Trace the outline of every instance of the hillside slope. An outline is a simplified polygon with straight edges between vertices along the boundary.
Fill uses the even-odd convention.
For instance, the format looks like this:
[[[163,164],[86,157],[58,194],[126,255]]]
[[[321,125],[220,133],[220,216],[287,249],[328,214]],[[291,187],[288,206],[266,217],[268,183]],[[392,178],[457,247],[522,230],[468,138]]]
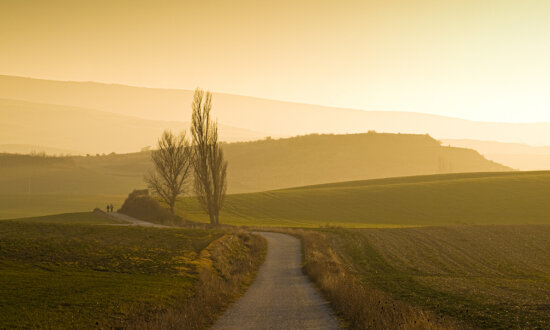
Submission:
[[[469,149],[442,147],[439,142],[426,135],[365,133],[367,134],[335,135],[311,135],[292,138],[229,144],[224,147],[229,163],[229,183],[234,191],[255,191],[333,182],[427,174],[469,172],[505,171],[510,169],[498,164],[487,160],[474,151]]]
[[[536,145],[550,145],[550,123],[502,123],[478,122],[425,114],[388,111],[367,111],[337,108],[278,101],[219,93],[214,93],[213,102],[213,113],[219,120],[221,124],[242,128],[273,136],[289,136],[314,133],[358,133],[372,130],[399,133],[429,134],[437,138],[492,140],[508,142],[518,142]],[[165,121],[180,121],[189,119],[191,109],[192,91],[146,88],[87,82],[66,82],[26,78],[0,75],[0,98],[16,99],[25,101],[96,109],[125,115]]]
[[[33,103],[6,99],[0,99],[0,143],[5,144],[37,144],[49,147],[73,150],[83,154],[87,153],[138,152],[142,147],[154,145],[161,134],[167,128],[178,132],[188,128],[189,124],[181,122],[170,122],[144,119],[101,111],[70,106]],[[220,139],[227,142],[248,140],[261,138],[265,135],[248,130],[220,125]]]
[[[221,217],[221,222],[238,224],[284,226],[315,226],[328,225],[359,227],[435,225],[462,224],[550,224],[550,205],[547,201],[550,191],[550,172],[510,172],[506,173],[483,173],[438,175],[346,182],[256,193],[228,195]],[[194,199],[190,198],[178,206],[180,211],[195,220],[207,221]]]
[[[229,164],[228,173],[228,185],[230,193],[258,191],[332,182],[413,175],[466,172],[507,171],[506,167],[487,160],[474,151],[466,149],[443,147],[437,141],[425,135],[388,134],[369,133],[352,135],[313,135],[274,140],[269,139],[251,142],[225,144],[223,148]],[[148,152],[130,154],[67,158],[35,157],[20,155],[0,155],[0,194],[25,194],[30,190],[32,194],[125,194],[134,189],[144,187],[143,176],[151,167],[150,156]]]
[[[515,143],[506,143],[491,141],[483,141],[466,139],[462,140],[457,140],[447,139],[442,141],[443,144],[462,148],[469,148],[477,151],[489,159],[518,170],[528,171],[539,170],[550,170],[550,147],[546,146],[533,146]]]

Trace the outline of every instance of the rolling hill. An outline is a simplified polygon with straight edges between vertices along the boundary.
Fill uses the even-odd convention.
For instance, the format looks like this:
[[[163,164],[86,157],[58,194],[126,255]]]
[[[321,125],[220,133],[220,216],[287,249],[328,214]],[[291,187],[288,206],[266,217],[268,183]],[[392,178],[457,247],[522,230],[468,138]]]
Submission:
[[[64,149],[73,150],[75,154],[122,152],[138,152],[142,147],[154,145],[161,134],[166,128],[178,132],[188,128],[189,124],[182,122],[170,122],[144,119],[102,111],[69,106],[34,103],[4,99],[0,99],[0,143],[5,144],[25,144],[34,145],[38,144],[46,146],[45,150],[56,149]],[[220,139],[228,142],[249,140],[263,138],[265,135],[248,130],[236,128],[225,125],[220,125]]]
[[[422,176],[345,182],[255,193],[228,195],[220,218],[223,223],[255,225],[313,227],[325,225],[357,227],[418,226],[428,225],[473,224],[550,224],[550,205],[547,200],[550,193],[550,172],[510,172],[506,173],[475,173]],[[207,221],[193,197],[179,204],[179,211],[194,220]]]
[[[256,191],[314,184],[367,179],[430,174],[467,172],[504,171],[511,169],[487,160],[473,150],[460,148],[444,147],[436,140],[426,135],[391,134],[377,133],[364,134],[332,135],[311,135],[274,140],[268,139],[259,141],[229,144],[224,147],[229,163],[229,186],[234,191]]]
[[[251,142],[224,144],[223,148],[229,164],[228,175],[229,192],[249,192],[342,181],[414,175],[445,173],[493,171],[505,171],[510,169],[485,159],[476,152],[468,149],[444,147],[431,137],[423,135],[367,133],[347,135],[312,135],[280,139],[267,139]],[[149,152],[84,157],[39,157],[6,154],[0,156],[0,193],[28,193],[29,176],[31,183],[31,193],[42,194],[60,193],[77,194],[125,194],[135,188],[144,187],[143,176],[151,167]]]
[[[550,147],[546,146],[533,146],[515,143],[506,143],[491,141],[482,141],[466,139],[460,140],[445,139],[441,141],[445,145],[472,149],[477,151],[489,159],[518,170],[528,171],[541,170],[550,170]]]
[[[213,104],[213,113],[219,120],[221,124],[245,129],[276,137],[318,133],[358,133],[374,130],[383,132],[424,134],[428,133],[436,138],[490,140],[538,145],[550,145],[550,123],[502,123],[478,122],[426,114],[388,111],[364,111],[278,101],[219,93],[214,93]],[[115,113],[120,115],[166,121],[185,121],[190,115],[190,106],[193,91],[146,88],[88,82],[66,82],[7,76],[0,76],[0,98],[15,99],[29,102],[61,105],[92,109]],[[4,120],[6,116],[0,116],[0,121]]]
[[[239,193],[261,191],[307,185],[343,181],[425,174],[494,171],[509,171],[509,168],[487,160],[473,150],[441,146],[437,140],[425,135],[367,133],[350,135],[312,135],[280,139],[265,139],[261,141],[224,144],[225,155],[229,163],[228,174],[229,193]],[[0,218],[21,216],[46,214],[66,208],[65,212],[74,211],[85,211],[104,204],[108,201],[118,204],[133,189],[144,188],[143,176],[151,167],[149,152],[126,154],[113,154],[101,156],[48,157],[22,155],[0,154]]]

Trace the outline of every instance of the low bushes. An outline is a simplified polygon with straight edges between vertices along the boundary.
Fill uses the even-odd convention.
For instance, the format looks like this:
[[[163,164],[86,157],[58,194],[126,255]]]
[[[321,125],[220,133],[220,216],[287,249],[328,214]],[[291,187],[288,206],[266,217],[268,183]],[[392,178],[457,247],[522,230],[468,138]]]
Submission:
[[[181,225],[185,224],[185,220],[178,216],[172,214],[168,209],[161,206],[158,201],[150,196],[147,190],[134,190],[127,198],[118,212],[125,214],[144,221],[166,225]]]

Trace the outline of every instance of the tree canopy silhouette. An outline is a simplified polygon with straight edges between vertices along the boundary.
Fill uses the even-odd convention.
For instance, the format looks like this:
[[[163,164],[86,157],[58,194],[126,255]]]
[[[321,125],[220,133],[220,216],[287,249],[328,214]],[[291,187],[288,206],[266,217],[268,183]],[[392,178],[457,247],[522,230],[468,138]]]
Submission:
[[[186,132],[176,135],[167,130],[162,135],[158,142],[158,150],[154,150],[151,155],[154,167],[154,170],[149,172],[146,176],[145,180],[152,192],[160,197],[170,208],[171,213],[174,214],[174,206],[179,196],[184,193],[187,181],[190,175],[190,170],[192,162],[192,149],[186,136]]]
[[[193,142],[193,166],[195,179],[194,184],[195,192],[200,203],[203,208],[209,215],[211,224],[219,224],[219,214],[224,202],[227,186],[227,180],[226,176],[227,168],[227,161],[224,160],[224,155],[218,140],[218,127],[217,122],[211,120],[210,113],[212,106],[212,93],[208,92],[196,88],[192,105],[192,119],[191,130]]]

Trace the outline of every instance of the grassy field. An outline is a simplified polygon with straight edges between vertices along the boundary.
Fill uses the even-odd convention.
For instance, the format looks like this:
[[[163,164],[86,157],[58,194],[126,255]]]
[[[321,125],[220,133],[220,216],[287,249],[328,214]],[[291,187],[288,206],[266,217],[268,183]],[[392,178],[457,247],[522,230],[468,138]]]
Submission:
[[[79,213],[69,213],[52,215],[32,217],[23,218],[19,218],[11,221],[13,221],[28,223],[61,224],[68,224],[91,225],[120,224],[125,223],[90,212],[81,212]]]
[[[550,218],[546,216],[550,211],[546,196],[550,196],[550,172],[493,172],[420,176],[345,182],[246,194],[231,194],[227,196],[221,219],[226,224],[303,227],[317,227],[327,225],[350,227],[393,227],[453,224],[539,224],[550,223]],[[127,196],[121,195],[66,195],[45,194],[41,195],[0,195],[0,219],[14,218],[22,215],[34,216],[91,210],[95,207],[104,208],[104,204],[112,203],[118,208]],[[207,217],[193,198],[186,198],[177,205],[178,212],[195,221],[208,221]]]
[[[113,204],[116,209],[121,206],[127,195],[106,195],[98,194],[94,195],[64,194],[35,194],[31,195],[19,194],[0,194],[0,219],[10,219],[22,217],[28,217],[50,215],[56,215],[62,213],[91,211],[97,207],[104,210],[107,204]]]
[[[224,231],[191,229],[162,229],[100,225],[110,221],[89,213],[21,219],[17,221],[0,221],[0,315],[0,327],[87,328],[132,324],[140,328],[144,322],[168,325],[170,318],[192,327],[202,327],[214,318],[217,311],[239,294],[259,265],[261,257],[260,243],[244,234],[232,234]],[[221,280],[213,270],[206,270],[204,265],[219,262],[208,268],[226,271],[226,280]],[[210,301],[216,302],[210,304],[206,313],[188,305],[205,308],[204,304]],[[220,290],[206,289],[214,282]],[[228,274],[235,276],[234,283],[230,283]],[[199,291],[210,292],[210,296],[200,295]],[[217,254],[210,252],[204,255],[206,247]],[[193,320],[184,319],[194,313]],[[216,247],[217,241],[224,242],[220,247]],[[185,317],[181,315],[182,310],[188,311]],[[192,301],[198,295],[202,301]],[[208,277],[208,281],[203,280],[204,275]]]
[[[378,310],[381,318],[388,316],[383,307],[385,301],[393,301],[389,306],[400,306],[395,301],[405,302],[414,308],[437,316],[430,319],[445,317],[448,323],[453,319],[458,327],[495,328],[526,328],[541,329],[550,324],[550,262],[550,225],[521,225],[517,226],[457,226],[387,229],[326,229],[322,231],[331,249],[321,255],[337,255],[344,266],[338,269],[334,264],[335,260],[310,272],[335,302],[342,300],[351,304],[365,305],[370,300],[364,297],[373,295],[379,299],[367,307],[371,310]],[[320,239],[306,240],[305,251],[314,264],[322,246],[314,244]],[[352,290],[345,290],[350,280],[342,281],[347,274],[363,284]],[[356,315],[348,315],[349,319],[357,321],[365,311],[355,306]],[[408,312],[403,314],[410,318],[423,319],[418,316],[426,314]],[[361,296],[364,285],[372,290]],[[341,292],[347,295],[343,300],[337,295]],[[340,280],[326,281],[331,275]]]
[[[507,172],[503,173],[480,173],[435,175],[346,182],[247,194],[228,195],[221,216],[222,222],[231,224],[302,227],[318,227],[324,225],[351,227],[389,227],[458,224],[550,224],[550,204],[547,199],[550,194],[550,172]],[[194,199],[187,199],[178,205],[178,210],[195,221],[207,221],[206,217]]]

